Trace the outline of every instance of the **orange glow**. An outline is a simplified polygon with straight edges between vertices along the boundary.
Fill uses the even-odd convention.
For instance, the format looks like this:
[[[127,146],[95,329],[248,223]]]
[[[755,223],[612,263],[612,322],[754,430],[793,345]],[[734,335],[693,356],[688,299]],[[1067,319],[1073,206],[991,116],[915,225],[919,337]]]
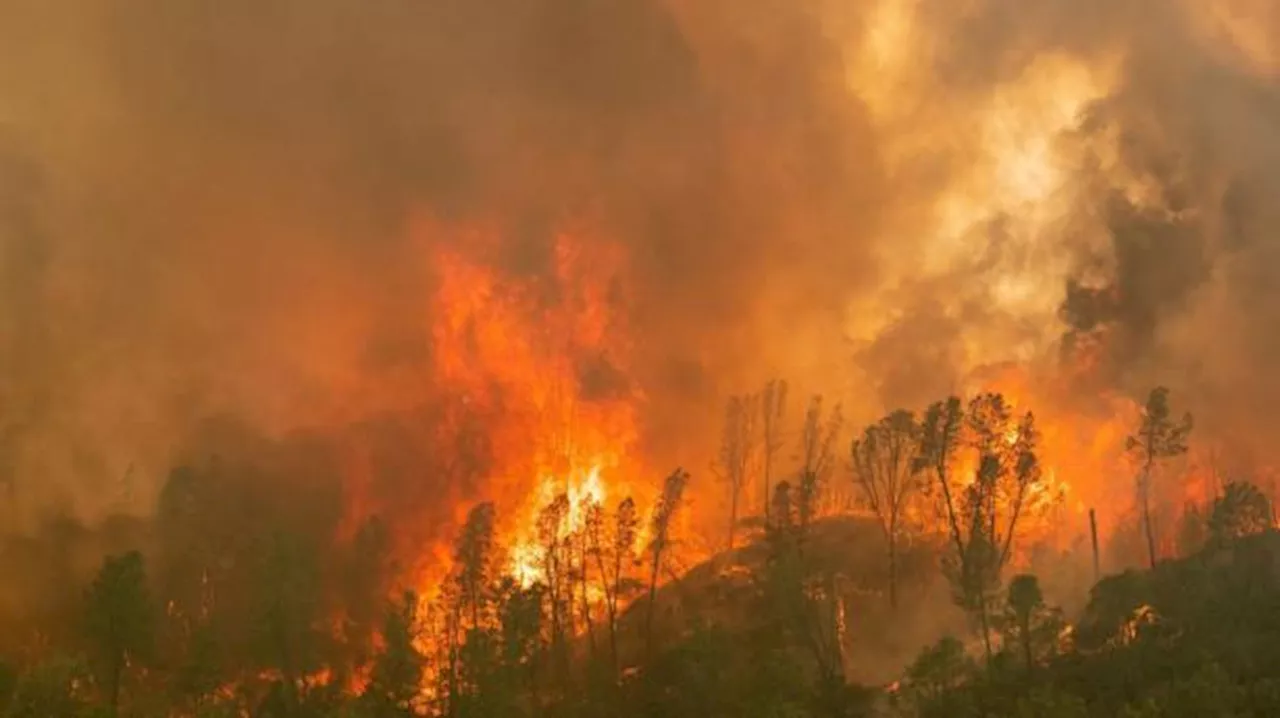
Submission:
[[[623,499],[632,488],[627,478],[640,470],[634,450],[637,440],[637,408],[643,398],[630,376],[623,252],[619,246],[599,241],[580,241],[582,228],[557,232],[549,256],[530,258],[539,266],[506,268],[498,258],[511,255],[511,238],[495,228],[455,228],[424,221],[417,229],[431,262],[432,298],[423,315],[431,318],[432,383],[443,388],[456,404],[432,442],[438,451],[455,453],[458,479],[475,482],[469,497],[450,505],[455,528],[473,504],[487,500],[496,503],[498,545],[510,558],[508,567],[525,583],[538,579],[537,521],[540,510],[559,494],[567,495],[571,509],[561,529],[566,534],[581,528],[588,502]],[[406,546],[417,583],[429,597],[449,568],[451,531],[443,531],[438,546]],[[355,494],[347,508],[360,511],[377,511],[361,493],[361,461],[349,471]],[[453,241],[437,241],[443,232]]]

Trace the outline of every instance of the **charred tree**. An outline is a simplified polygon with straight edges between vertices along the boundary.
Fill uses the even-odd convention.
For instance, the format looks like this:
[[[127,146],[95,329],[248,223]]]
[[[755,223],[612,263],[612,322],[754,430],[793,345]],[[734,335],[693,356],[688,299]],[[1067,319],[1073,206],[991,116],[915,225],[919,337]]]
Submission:
[[[799,452],[800,466],[798,481],[798,517],[800,532],[805,533],[818,512],[818,503],[834,462],[834,442],[842,424],[841,408],[838,404],[824,417],[822,396],[813,396],[808,406],[801,432]]]
[[[761,441],[762,454],[761,469],[763,484],[764,515],[766,526],[770,521],[770,513],[773,496],[771,481],[777,454],[782,448],[784,444],[782,437],[782,424],[785,411],[788,384],[784,381],[775,379],[768,382],[762,391],[760,404],[762,436]]]
[[[1193,426],[1191,414],[1187,413],[1177,420],[1173,418],[1169,403],[1169,390],[1164,387],[1157,387],[1150,392],[1137,431],[1126,439],[1126,449],[1138,464],[1137,497],[1142,517],[1150,567],[1154,569],[1157,559],[1151,509],[1151,492],[1154,475],[1160,462],[1186,453],[1188,449],[1187,440]]]
[[[759,399],[756,395],[733,396],[727,403],[720,448],[715,467],[717,475],[727,484],[729,504],[729,521],[727,541],[727,548],[731,553],[735,547],[736,530],[738,525],[741,499],[743,490],[750,480],[751,470],[755,460],[757,437],[757,420],[760,416]]]

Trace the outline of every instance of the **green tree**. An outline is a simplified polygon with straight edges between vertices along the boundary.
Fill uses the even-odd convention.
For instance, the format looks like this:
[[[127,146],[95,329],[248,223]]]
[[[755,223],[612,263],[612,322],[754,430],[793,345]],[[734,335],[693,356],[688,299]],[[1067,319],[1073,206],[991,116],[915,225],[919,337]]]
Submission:
[[[1209,521],[1210,537],[1219,544],[1267,530],[1272,526],[1272,515],[1270,503],[1265,495],[1253,484],[1246,482],[1232,482],[1227,484],[1222,495],[1214,502]]]
[[[153,646],[153,615],[143,557],[139,552],[133,551],[122,555],[106,557],[87,595],[87,614],[86,628],[99,678],[105,687],[111,716],[118,715],[123,679],[128,666],[147,657]]]
[[[1138,501],[1141,510],[1150,566],[1154,568],[1156,564],[1156,547],[1151,512],[1151,490],[1155,472],[1160,462],[1184,454],[1188,450],[1187,439],[1193,426],[1191,414],[1187,413],[1179,420],[1174,420],[1169,404],[1169,390],[1164,387],[1157,387],[1151,391],[1143,411],[1140,423],[1135,433],[1126,439],[1126,449],[1135,460],[1139,467],[1137,486]]]
[[[855,482],[860,488],[865,501],[876,515],[878,524],[886,541],[888,560],[890,606],[896,608],[898,604],[898,543],[902,530],[904,512],[923,484],[918,465],[921,447],[921,427],[912,412],[899,410],[889,415],[864,430],[862,437],[853,441],[851,451]]]
[[[1047,607],[1037,577],[1029,574],[1022,574],[1011,578],[1007,592],[1004,622],[1006,647],[1017,646],[1022,654],[1022,659],[1029,675],[1045,653],[1056,650],[1060,631],[1064,626],[1060,611]]]

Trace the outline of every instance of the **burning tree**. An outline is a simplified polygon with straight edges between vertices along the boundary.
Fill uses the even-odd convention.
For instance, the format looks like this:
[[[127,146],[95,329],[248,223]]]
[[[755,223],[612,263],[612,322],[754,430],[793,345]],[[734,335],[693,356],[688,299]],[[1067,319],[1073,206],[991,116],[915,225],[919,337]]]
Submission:
[[[1036,452],[1038,437],[1033,415],[1029,412],[1016,421],[1002,394],[986,393],[973,398],[965,410],[956,396],[930,407],[923,422],[920,465],[932,469],[939,487],[954,551],[945,564],[959,604],[978,618],[987,659],[991,656],[989,604],[1014,545],[1018,523],[1030,490],[1040,481],[1041,473]],[[970,483],[955,485],[949,469],[960,448],[972,449],[975,469]]]
[[[922,428],[912,411],[898,410],[865,429],[861,437],[853,441],[851,451],[855,483],[860,488],[866,502],[876,515],[878,524],[886,540],[889,576],[889,600],[892,607],[897,607],[897,552],[903,514],[910,501],[924,484],[918,464],[921,448]]]
[[[730,512],[728,534],[728,551],[734,550],[742,491],[749,481],[757,447],[757,435],[756,422],[760,415],[759,396],[752,394],[741,396],[734,396],[728,402],[726,409],[720,449],[716,464],[716,471],[720,478],[726,482],[729,493]]]
[[[495,541],[495,511],[492,503],[486,502],[472,507],[455,542],[453,575],[444,597],[448,605],[445,612],[443,637],[446,664],[442,679],[449,712],[456,712],[459,705],[478,693],[479,678],[485,671],[483,666],[488,639],[485,630],[489,625],[493,594]]]
[[[1178,421],[1173,419],[1169,404],[1169,390],[1164,387],[1157,387],[1151,391],[1143,411],[1140,423],[1135,434],[1126,439],[1126,449],[1140,466],[1137,482],[1137,498],[1141,510],[1150,566],[1154,568],[1156,564],[1156,550],[1150,503],[1152,482],[1159,462],[1187,453],[1187,439],[1193,426],[1191,414],[1187,413]]]
[[[590,555],[595,559],[606,611],[610,653],[615,678],[619,669],[619,656],[617,636],[617,625],[620,600],[629,587],[627,568],[632,565],[639,528],[639,516],[634,500],[628,496],[616,508],[610,530],[606,535],[604,514],[597,503],[588,514],[586,528],[590,549]]]

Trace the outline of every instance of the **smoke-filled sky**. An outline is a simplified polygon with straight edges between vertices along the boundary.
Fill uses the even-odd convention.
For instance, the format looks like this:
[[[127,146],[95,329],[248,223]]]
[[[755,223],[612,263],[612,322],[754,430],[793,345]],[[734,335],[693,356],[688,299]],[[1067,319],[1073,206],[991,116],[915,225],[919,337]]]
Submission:
[[[644,444],[657,456],[696,453],[722,398],[777,374],[843,397],[857,416],[963,389],[976,369],[1013,360],[1055,378],[1062,362],[1090,367],[1075,395],[1112,390],[1136,396],[1162,380],[1213,426],[1274,426],[1280,309],[1276,193],[1280,186],[1280,7],[1265,0],[972,0],[968,2],[737,0],[384,0],[272,0],[77,2],[0,0],[0,415],[0,466],[18,515],[64,503],[87,519],[123,502],[145,507],[175,458],[189,451],[203,419],[220,414],[266,436],[334,426],[380,436],[388,455],[412,454],[397,418],[438,398],[432,328],[441,248],[474,254],[472,226],[501,239],[483,254],[499,283],[542,285],[537,302],[553,307],[571,280],[549,281],[558,232],[625,253],[614,311],[628,330],[625,391],[638,398]]]

